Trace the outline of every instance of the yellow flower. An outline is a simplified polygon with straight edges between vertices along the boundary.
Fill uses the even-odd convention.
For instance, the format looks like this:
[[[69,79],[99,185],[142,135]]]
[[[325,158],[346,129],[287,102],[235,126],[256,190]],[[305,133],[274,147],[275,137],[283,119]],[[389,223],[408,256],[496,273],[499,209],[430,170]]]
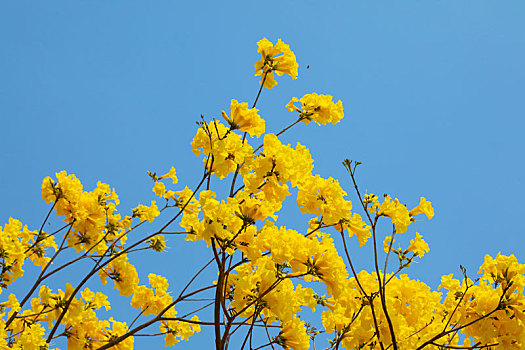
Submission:
[[[392,236],[386,236],[383,242],[383,249],[387,254],[390,250],[391,243],[393,246],[393,243],[396,241],[395,238],[393,240]]]
[[[264,133],[265,129],[265,122],[257,113],[259,109],[253,108],[248,108],[248,104],[246,102],[238,103],[238,101],[232,98],[231,102],[230,113],[230,117],[225,113],[227,112],[222,111],[223,118],[227,121],[230,126],[231,130],[238,130],[246,132],[251,135],[255,135],[259,137]]]
[[[43,348],[47,348],[45,337],[45,330],[41,325],[37,323],[38,324],[29,325],[20,335],[16,340],[16,344],[15,348],[26,349],[31,350],[35,350]]]
[[[150,248],[157,252],[162,252],[166,247],[164,235],[157,235],[148,240],[149,245],[149,249]]]
[[[106,310],[110,310],[110,304],[108,300],[107,301],[107,296],[100,292],[95,293],[93,292],[88,288],[87,288],[80,292],[85,304],[90,307],[94,309],[98,309],[104,306]]]
[[[385,197],[384,202],[380,206],[378,211],[378,215],[383,215],[391,218],[393,224],[396,225],[396,233],[403,233],[407,231],[407,227],[411,224],[410,216],[408,211],[406,207],[402,204],[401,204],[397,198],[393,202],[389,195]]]
[[[165,184],[159,181],[157,181],[154,186],[153,188],[153,192],[158,196],[162,198],[164,195],[166,191]]]
[[[297,196],[297,203],[302,214],[309,213],[324,217],[323,220],[326,224],[336,224],[342,219],[348,216],[352,207],[352,203],[344,198],[346,193],[340,186],[338,181],[331,178],[324,179],[317,175],[306,179],[300,184]],[[358,224],[354,225],[353,232],[360,231],[362,227],[361,220],[358,220]]]
[[[363,246],[371,236],[371,232],[370,231],[371,227],[365,224],[360,215],[354,212],[350,219],[344,223],[343,227],[347,228],[349,233],[350,238],[354,233],[358,237],[359,245]]]
[[[135,266],[128,262],[127,255],[123,254],[108,264],[106,268],[100,269],[98,273],[101,280],[101,284],[105,285],[107,282],[107,278],[113,279],[115,283],[114,288],[120,291],[120,294],[126,296],[131,296],[138,285],[139,279]]]
[[[337,123],[344,117],[343,106],[340,100],[336,103],[332,102],[332,95],[319,95],[315,93],[305,95],[300,99],[294,96],[286,106],[286,107],[289,112],[296,111],[300,113],[299,117],[305,124],[309,124],[313,120],[315,123],[324,125],[330,122],[333,124]],[[294,105],[295,102],[300,102],[301,106],[300,108]]]
[[[149,207],[140,204],[137,208],[133,209],[133,215],[134,217],[138,217],[142,220],[147,220],[151,223],[160,213],[156,204],[155,205],[155,201],[151,201],[151,206]]]
[[[425,253],[429,251],[429,247],[427,243],[423,240],[421,235],[420,234],[416,232],[416,237],[410,241],[411,243],[409,247],[406,249],[409,251],[413,251],[416,256],[423,257]]]
[[[310,348],[309,343],[310,338],[306,331],[305,322],[296,317],[295,316],[292,320],[285,323],[281,326],[282,330],[278,336],[277,343],[287,349],[302,350],[302,349],[306,350]]]
[[[166,334],[165,341],[165,347],[174,345],[182,340],[188,340],[190,336],[196,333],[200,332],[200,324],[191,323],[176,321],[162,321],[160,328],[161,332]],[[199,318],[195,315],[191,317],[191,321],[199,322]]]
[[[11,311],[14,311],[19,312],[21,309],[20,305],[18,300],[14,294],[10,294],[7,301],[0,303],[0,306],[4,308],[11,308]]]
[[[423,197],[421,197],[419,205],[414,208],[414,209],[410,210],[409,214],[413,216],[419,214],[424,213],[430,221],[434,215],[434,210],[432,206],[430,201],[428,201]]]
[[[240,170],[241,175],[249,169],[250,163],[253,156],[253,149],[240,135],[233,133],[229,133],[227,127],[218,121],[212,122],[203,124],[202,128],[199,128],[191,144],[194,154],[198,157],[202,152],[206,156],[203,160],[207,167],[213,166],[213,173],[218,177],[222,179],[230,173],[236,171],[238,166],[245,164]],[[211,156],[213,156],[213,161],[211,161]]]
[[[125,322],[119,322],[114,320],[113,317],[110,317],[109,321],[112,322],[112,330],[104,330],[104,341],[110,341],[118,337],[127,333],[129,329]],[[130,336],[121,342],[112,347],[117,350],[133,350],[134,337]]]
[[[168,173],[163,175],[158,178],[160,179],[164,179],[168,178],[172,179],[173,184],[175,184],[179,181],[178,180],[176,176],[176,172],[174,167],[171,167],[170,171]]]
[[[148,276],[149,282],[152,287],[156,289],[156,293],[166,293],[169,286],[167,279],[165,277],[151,273]]]
[[[257,61],[255,65],[255,76],[262,75],[260,83],[264,83],[263,87],[270,89],[274,87],[277,83],[274,79],[273,71],[280,77],[284,72],[296,80],[298,73],[298,66],[295,55],[290,49],[288,45],[283,42],[279,38],[275,46],[265,38],[264,38],[257,43],[258,47],[258,51],[261,55],[261,60]]]

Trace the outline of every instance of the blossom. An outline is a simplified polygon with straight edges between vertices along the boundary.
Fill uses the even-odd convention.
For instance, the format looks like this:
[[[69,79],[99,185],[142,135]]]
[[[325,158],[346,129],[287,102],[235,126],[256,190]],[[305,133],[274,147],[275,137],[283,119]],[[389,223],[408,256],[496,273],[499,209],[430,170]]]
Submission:
[[[282,325],[282,329],[277,339],[277,343],[281,345],[284,349],[305,350],[309,348],[309,344],[310,338],[306,331],[305,322],[296,317]]]
[[[248,108],[248,104],[245,102],[240,103],[236,100],[232,98],[231,103],[230,111],[231,111],[229,118],[225,111],[222,111],[222,116],[229,124],[231,129],[233,130],[237,129],[259,137],[264,133],[265,129],[265,122],[257,113],[259,109],[253,108]]]
[[[109,263],[105,268],[100,269],[98,273],[101,280],[101,284],[105,285],[107,282],[106,280],[108,277],[115,282],[114,288],[120,291],[120,294],[128,297],[132,295],[139,282],[138,274],[134,265],[129,262],[127,256],[123,254]]]
[[[298,66],[295,55],[290,49],[288,45],[283,42],[279,38],[275,46],[265,38],[264,38],[257,43],[258,47],[258,51],[261,55],[261,59],[255,63],[255,76],[262,75],[260,83],[264,83],[263,87],[270,89],[274,87],[277,83],[274,79],[274,71],[278,76],[282,76],[285,73],[296,79],[298,74]]]
[[[149,244],[149,248],[150,248],[157,252],[161,252],[162,251],[166,248],[165,239],[164,235],[157,235],[148,240]]]
[[[305,95],[300,99],[294,96],[286,106],[286,107],[289,112],[296,111],[300,113],[299,116],[302,121],[306,124],[310,124],[310,121],[314,121],[315,123],[324,125],[330,122],[334,124],[338,123],[344,116],[342,103],[340,100],[336,103],[332,102],[332,95],[319,95],[315,93]],[[295,106],[296,101],[302,105],[299,107]]]
[[[363,246],[371,236],[371,232],[370,231],[371,227],[365,224],[360,215],[354,212],[351,217],[347,220],[343,222],[343,227],[347,228],[349,233],[350,238],[354,234],[358,237],[359,245]]]
[[[387,254],[391,249],[391,245],[396,241],[394,237],[393,239],[392,236],[386,236],[383,242],[383,249]]]
[[[159,179],[166,179],[168,178],[172,179],[173,184],[176,184],[178,181],[176,174],[175,168],[173,167],[171,167],[170,171],[167,173],[159,177]]]
[[[238,166],[245,164],[240,170],[241,175],[248,171],[253,154],[253,148],[239,135],[234,133],[230,133],[226,126],[218,121],[214,121],[210,123],[204,123],[202,128],[198,129],[196,134],[191,143],[194,154],[198,157],[202,152],[206,156],[203,160],[208,169],[212,167],[212,172],[221,179],[236,171]],[[213,161],[210,159],[213,155]]]
[[[134,209],[133,210],[133,215],[134,217],[138,217],[142,220],[140,221],[146,220],[150,222],[152,222],[159,214],[160,216],[160,211],[159,211],[155,201],[151,201],[151,206],[145,206],[141,204],[140,203],[138,207]]]
[[[428,201],[423,197],[421,197],[419,205],[417,206],[408,213],[411,215],[417,215],[423,213],[424,213],[430,221],[434,215],[434,210],[432,206],[430,201]]]
[[[405,206],[401,204],[397,198],[393,202],[388,194],[378,209],[378,215],[383,215],[391,218],[393,224],[396,225],[396,233],[403,233],[407,231],[407,228],[411,223],[409,212]]]
[[[155,182],[155,184],[152,190],[158,196],[162,198],[164,195],[166,191],[165,184],[159,181],[157,182]]]
[[[342,218],[346,218],[349,214],[352,207],[352,203],[344,198],[347,194],[340,186],[338,181],[331,178],[324,179],[318,175],[307,178],[299,187],[299,191],[297,195],[297,203],[301,213],[312,213],[318,216],[323,216],[323,221],[329,224],[334,224],[339,222]],[[356,231],[360,231],[363,226],[359,217],[358,223],[354,222],[353,230],[351,231],[359,235]]]
[[[416,256],[423,257],[425,253],[429,251],[429,247],[427,243],[423,240],[421,235],[420,234],[416,232],[416,237],[410,241],[411,243],[409,247],[406,249],[409,251],[413,251]]]

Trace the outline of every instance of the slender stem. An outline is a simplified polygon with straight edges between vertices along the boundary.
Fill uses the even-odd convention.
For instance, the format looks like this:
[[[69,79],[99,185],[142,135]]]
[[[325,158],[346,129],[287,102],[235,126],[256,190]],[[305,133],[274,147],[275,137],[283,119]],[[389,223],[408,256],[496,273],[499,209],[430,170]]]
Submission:
[[[343,230],[341,228],[340,232],[342,237],[345,253],[355,279],[357,283],[368,302],[370,306],[375,328],[376,329],[375,333],[378,339],[381,349],[384,350],[384,346],[381,340],[377,319],[375,312],[375,308],[373,304],[373,299],[374,299],[373,295],[368,295],[362,286],[358,278],[350,258],[347,247],[345,239]]]
[[[254,325],[257,317],[261,310],[261,308],[256,306],[252,319],[252,321],[250,327],[248,331],[241,347],[241,350],[244,350],[244,348],[248,340],[249,338],[250,340],[250,349],[252,349],[251,342],[251,337],[253,330]]]
[[[131,328],[142,314],[149,308],[147,307],[142,310],[137,315],[130,325],[129,328]]]
[[[392,321],[388,313],[386,302],[386,295],[384,287],[381,281],[381,274],[379,269],[378,258],[377,246],[376,227],[378,217],[376,216],[373,222],[367,208],[367,207],[361,196],[358,186],[355,179],[355,166],[352,171],[350,164],[348,164],[347,169],[351,176],[352,181],[360,202],[367,216],[372,227],[373,244],[374,254],[374,262],[378,283],[380,298],[383,311],[388,324],[391,336],[393,349],[398,350],[396,338],[394,329]],[[345,160],[344,164],[347,165]]]
[[[211,302],[193,311],[188,313],[181,317],[181,318],[185,318],[202,310],[205,309],[214,304],[214,299],[209,299],[207,300],[212,300]]]
[[[349,255],[345,238],[344,233],[341,229],[340,232],[342,238],[344,250],[351,269],[355,279],[361,291],[366,298],[369,298],[369,296],[361,284],[354,267]],[[373,306],[371,303],[371,307],[373,308]]]
[[[265,71],[264,74],[258,93],[252,106],[252,108],[256,108],[255,107],[257,103],[261,93],[266,79],[269,72],[270,71]]]
[[[234,197],[234,191],[235,185],[239,171],[242,166],[242,163],[241,165],[237,165],[236,169],[234,173],[231,185],[230,192],[230,197]],[[255,108],[262,91],[264,84],[265,81],[267,77],[268,71],[264,73],[264,75],[259,90],[252,106],[252,109]],[[246,137],[246,131],[243,136],[242,144],[243,142],[243,145]],[[252,152],[255,153],[256,151]],[[236,190],[235,193],[237,192]]]
[[[180,293],[178,297],[180,299],[181,299],[183,294],[192,283],[199,275],[200,273],[212,263],[214,259],[212,258],[209,262],[200,269],[187,284]]]
[[[274,135],[279,136],[288,130],[292,127],[299,123],[302,119],[303,118],[300,118],[294,122],[283,129],[276,134]],[[255,149],[253,153],[255,153],[264,146],[261,144]]]
[[[38,236],[34,243],[24,252],[24,254],[31,250],[33,248],[40,242],[39,238],[43,231],[43,229],[51,213],[55,207],[58,200],[58,197],[54,202],[52,206],[48,212],[39,230]]]
[[[382,308],[386,318],[389,328],[392,340],[393,349],[398,350],[397,343],[392,321],[388,313],[386,302],[386,292],[383,284],[381,278],[381,273],[379,269],[378,259],[377,246],[376,229],[377,217],[372,227],[373,239],[374,257],[374,261],[379,288],[379,291]]]
[[[222,286],[224,275],[224,268],[216,250],[215,239],[212,238],[211,243],[212,248],[219,272],[219,275],[216,287],[215,299],[214,316],[215,327],[214,328],[215,334],[215,338],[216,350],[222,350],[222,340],[220,327],[221,323],[220,319],[221,297]]]
[[[385,276],[386,276],[388,263],[389,258],[392,247],[394,242],[394,238],[396,233],[396,228],[394,224],[393,227],[393,233],[389,244],[389,248],[385,259],[384,270],[384,272]],[[383,279],[383,289],[385,289],[386,285],[386,277]]]
[[[177,299],[177,302],[179,302],[187,299],[187,297],[192,296],[199,293],[204,291],[207,290],[215,288],[215,285],[208,285],[210,286],[203,287],[197,290],[184,295]]]

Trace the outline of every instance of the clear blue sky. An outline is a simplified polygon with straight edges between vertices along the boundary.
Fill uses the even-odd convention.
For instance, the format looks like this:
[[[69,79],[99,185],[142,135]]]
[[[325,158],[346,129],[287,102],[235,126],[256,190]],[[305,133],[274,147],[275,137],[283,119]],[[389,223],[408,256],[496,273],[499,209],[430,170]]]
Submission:
[[[307,144],[315,160],[315,173],[340,179],[353,200],[349,179],[340,163],[345,157],[362,161],[357,177],[362,188],[378,194],[388,193],[413,207],[422,195],[433,202],[436,213],[434,220],[420,219],[406,238],[421,232],[432,251],[408,273],[436,288],[441,275],[459,271],[460,263],[474,276],[485,254],[514,254],[525,263],[522,201],[525,196],[524,136],[525,126],[525,4],[520,1],[405,1],[401,2],[305,1],[254,2],[110,1],[5,1],[0,4],[0,168],[0,226],[13,216],[37,230],[49,209],[40,198],[41,178],[62,170],[76,174],[90,191],[99,179],[115,188],[121,199],[121,212],[155,199],[146,170],[164,172],[175,165],[181,185],[193,187],[201,173],[201,160],[193,156],[190,145],[200,115],[220,118],[220,111],[229,107],[230,99],[252,102],[259,87],[252,68],[258,57],[256,44],[263,36],[274,42],[281,37],[296,54],[300,67],[297,81],[283,76],[274,90],[264,90],[258,107],[270,131],[277,131],[293,120],[283,107],[292,97],[311,92],[328,93],[343,101],[346,118],[337,126],[300,125],[284,136],[284,142]],[[141,282],[145,283],[148,271],[168,276],[174,290],[210,256],[202,244],[185,243],[180,236],[168,241],[169,253],[154,257],[149,253],[138,253],[133,260],[144,267]],[[281,224],[302,228],[306,219],[291,211],[290,215],[281,214]],[[354,248],[358,267],[368,269],[371,265],[369,250]],[[180,348],[210,347],[212,336],[204,333]],[[64,289],[64,280],[78,281],[73,270],[53,287]],[[120,319],[129,322],[135,316],[115,307]],[[137,348],[143,348],[149,340],[136,340]]]

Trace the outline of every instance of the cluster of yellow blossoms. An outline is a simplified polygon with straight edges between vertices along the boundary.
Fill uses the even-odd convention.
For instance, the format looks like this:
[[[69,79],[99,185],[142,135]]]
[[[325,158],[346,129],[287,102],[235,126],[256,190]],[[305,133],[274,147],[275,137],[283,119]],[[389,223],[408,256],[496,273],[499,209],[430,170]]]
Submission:
[[[295,111],[299,112],[300,119],[306,124],[308,124],[313,121],[320,125],[324,125],[328,123],[337,124],[344,116],[342,103],[339,99],[338,103],[333,103],[331,95],[319,95],[315,93],[305,95],[300,99],[294,96],[286,106],[287,110],[290,112]],[[300,102],[301,106],[300,108],[294,105],[295,102]]]
[[[282,143],[277,136],[298,123],[337,124],[343,117],[342,101],[334,102],[332,96],[313,93],[293,98],[285,107],[299,117],[280,133],[266,133],[266,124],[255,105],[231,99],[229,113],[221,111],[225,122],[202,120],[190,146],[196,156],[203,156],[204,175],[196,189],[167,189],[178,182],[174,166],[164,175],[148,172],[154,183],[153,191],[165,205],[159,208],[154,200],[149,206],[139,205],[123,218],[117,211],[118,195],[107,185],[99,182],[93,191],[85,191],[76,176],[61,172],[42,181],[42,197],[67,224],[54,234],[29,230],[13,218],[0,231],[0,293],[24,273],[23,264],[27,258],[43,269],[30,292],[20,301],[12,293],[0,305],[0,349],[45,349],[54,338],[65,337],[68,349],[133,348],[134,334],[155,321],[165,338],[165,346],[171,346],[199,332],[202,325],[213,325],[216,349],[225,349],[235,326],[246,328],[245,344],[259,328],[268,346],[279,345],[285,349],[306,350],[319,341],[321,332],[330,336],[328,349],[522,349],[525,345],[525,265],[519,264],[514,256],[486,257],[479,271],[480,278],[471,280],[464,271],[461,279],[444,275],[440,287],[448,292],[433,291],[424,283],[400,272],[430,251],[428,245],[417,231],[405,248],[398,245],[398,238],[407,232],[418,215],[435,216],[431,203],[422,196],[418,205],[410,209],[398,199],[387,195],[381,200],[374,194],[361,195],[355,179],[355,169],[360,163],[344,161],[352,178],[363,214],[357,214],[338,180],[313,173],[313,161],[308,148],[298,142],[294,147]],[[171,295],[167,278],[152,273],[148,274],[149,286],[140,284],[139,274],[131,259],[132,251],[146,249],[162,252],[166,246],[165,229],[176,220],[183,230],[187,241],[204,241],[213,254],[219,277],[207,286],[190,291],[191,279],[178,297]],[[261,58],[255,65],[255,76],[261,76],[261,87],[272,88],[277,84],[274,74],[297,77],[298,66],[293,51],[279,39],[275,45],[265,38],[257,43]],[[99,319],[97,309],[110,310],[110,303],[103,292],[93,292],[83,284],[97,273],[103,286],[110,279],[120,294],[131,298],[130,304],[142,317],[151,316],[151,320],[137,327],[112,319]],[[54,292],[43,283],[48,277],[85,258],[95,262],[95,266],[76,287],[68,283],[65,289]],[[356,271],[346,239],[354,236],[361,247],[373,240],[375,272]],[[278,215],[284,202],[292,193],[296,194],[297,209],[306,216],[306,229],[297,230],[277,225]],[[189,296],[214,290],[213,302],[178,318],[175,306]],[[128,233],[159,219],[161,212],[176,210],[162,228],[129,244]],[[80,257],[50,271],[56,255],[72,247]],[[211,174],[228,183],[226,196],[210,188]],[[320,309],[319,330],[304,319],[306,306],[314,313]],[[201,322],[198,316],[212,305],[213,322]],[[378,221],[391,222],[392,232],[379,233]],[[400,265],[388,272],[388,258],[395,254]],[[263,139],[258,147],[251,146],[247,134]],[[61,246],[54,243],[58,232],[63,233]],[[31,298],[39,285],[38,297]]]
[[[290,47],[279,39],[275,45],[265,38],[264,38],[257,43],[258,47],[258,51],[261,55],[261,59],[255,63],[255,76],[262,75],[261,81],[261,85],[271,90],[277,83],[274,77],[274,71],[278,76],[282,76],[285,73],[296,79],[298,74],[298,66],[295,55],[290,49]]]
[[[56,181],[47,176],[42,183],[42,197],[48,203],[52,203],[57,216],[62,216],[66,225],[52,235],[42,231],[30,231],[17,220],[11,219],[0,231],[0,247],[2,268],[0,293],[25,272],[22,267],[26,258],[32,260],[35,266],[42,266],[42,274],[35,284],[35,288],[46,279],[72,264],[84,259],[98,260],[96,271],[99,275],[103,286],[108,278],[114,280],[114,287],[123,295],[132,297],[131,306],[139,309],[146,315],[157,312],[159,308],[164,308],[174,301],[166,291],[167,283],[158,283],[163,278],[150,275],[150,283],[156,290],[151,298],[146,286],[140,286],[136,268],[128,259],[126,251],[127,234],[133,230],[133,219],[137,217],[141,221],[152,221],[161,213],[153,200],[150,206],[140,205],[132,211],[132,215],[123,217],[117,213],[118,195],[107,185],[99,182],[93,191],[84,191],[81,182],[74,176],[64,172],[56,173]],[[123,337],[114,347],[118,349],[133,349],[133,336],[124,336],[130,330],[126,323],[112,319],[100,320],[95,312],[102,307],[109,311],[110,305],[106,295],[101,292],[94,293],[88,288],[80,289],[81,284],[75,289],[69,282],[64,292],[60,288],[56,294],[46,285],[41,285],[38,297],[30,299],[34,289],[20,303],[14,294],[10,294],[7,301],[0,304],[0,326],[2,333],[0,348],[37,349],[47,348],[57,327],[61,325],[65,328],[59,336],[67,337],[67,349],[94,349]],[[185,340],[200,329],[198,325],[166,320],[159,324],[159,328],[166,336],[166,345],[172,345],[181,340]],[[53,261],[58,254],[70,248],[81,254],[78,258],[50,272]],[[146,241],[150,250],[161,251],[165,248],[164,237],[156,234]],[[175,168],[156,180],[171,179],[176,184]],[[59,248],[55,242],[56,233],[63,231],[63,241]],[[171,308],[165,313],[166,317],[175,316],[177,311]],[[53,257],[45,255],[51,252],[48,248],[53,248]],[[170,197],[177,198],[174,192]],[[4,312],[9,308],[9,313]]]
[[[39,266],[43,268],[51,259],[45,256],[46,248],[52,247],[56,250],[57,248],[54,237],[43,232],[39,231],[30,231],[20,221],[10,218],[8,223],[4,227],[0,227],[0,262],[1,266],[0,281],[0,295],[3,289],[8,287],[13,282],[24,274],[23,264],[26,258],[30,259],[35,266]]]

